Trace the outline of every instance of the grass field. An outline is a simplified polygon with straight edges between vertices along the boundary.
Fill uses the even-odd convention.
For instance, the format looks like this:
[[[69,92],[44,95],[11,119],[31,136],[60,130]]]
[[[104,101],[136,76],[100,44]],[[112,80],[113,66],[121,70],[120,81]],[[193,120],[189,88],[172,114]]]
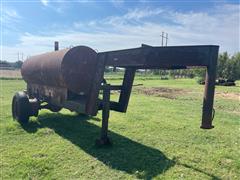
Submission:
[[[101,121],[100,122],[101,113],[96,117],[79,116],[66,110],[55,113],[45,110],[40,111],[39,118],[31,118],[29,125],[22,127],[11,118],[11,101],[13,94],[17,91],[25,89],[25,83],[21,80],[1,80],[0,98],[1,104],[0,108],[1,114],[0,126],[1,130],[1,142],[0,146],[1,156],[1,179],[139,179],[225,179],[240,179],[240,159],[239,142],[240,102],[240,84],[238,80],[238,87],[216,87],[215,108],[216,112],[214,122],[215,128],[211,130],[203,130],[199,128],[201,117],[203,86],[197,85],[195,80],[186,79],[172,80],[159,80],[155,78],[146,78],[137,77],[134,84],[144,84],[134,87],[127,114],[111,112],[109,126],[109,135],[113,143],[113,147],[101,148],[94,146],[95,139],[99,137]],[[112,78],[108,80],[113,84],[119,84],[119,78]],[[118,94],[113,93],[111,98],[116,99]]]

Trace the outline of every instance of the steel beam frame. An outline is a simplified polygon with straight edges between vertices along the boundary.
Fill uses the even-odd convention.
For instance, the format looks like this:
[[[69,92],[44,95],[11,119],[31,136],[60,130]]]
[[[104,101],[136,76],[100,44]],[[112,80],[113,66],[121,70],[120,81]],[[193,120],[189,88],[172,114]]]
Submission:
[[[111,102],[109,96],[109,107],[107,104],[107,109],[116,111],[121,112],[126,112],[131,92],[135,74],[136,69],[185,69],[193,66],[198,67],[206,67],[205,89],[203,101],[202,119],[201,128],[206,129],[210,129],[214,127],[212,124],[213,114],[213,107],[214,97],[215,83],[218,52],[219,47],[211,45],[201,46],[183,46],[161,47],[154,47],[146,45],[141,46],[143,47],[138,48],[98,53],[98,58],[102,60],[104,66],[122,67],[126,68],[123,81],[121,86],[108,86],[109,90],[117,89],[121,90],[120,96],[118,102]],[[104,139],[100,142],[108,142],[108,138],[104,138],[107,130],[108,115],[106,115],[106,100],[103,96],[103,100],[99,102],[98,109],[103,109],[103,117],[102,132],[101,139]],[[103,92],[106,91],[106,87],[104,87]],[[103,94],[105,97],[106,95],[104,92]],[[102,79],[103,77],[103,72],[102,73]]]

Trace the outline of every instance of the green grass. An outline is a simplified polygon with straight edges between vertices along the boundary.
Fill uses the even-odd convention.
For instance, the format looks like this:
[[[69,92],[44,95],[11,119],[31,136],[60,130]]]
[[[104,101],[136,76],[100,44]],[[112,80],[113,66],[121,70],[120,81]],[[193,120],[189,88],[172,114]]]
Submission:
[[[239,127],[240,113],[239,99],[227,98],[220,95],[216,95],[215,106],[216,112],[214,122],[215,128],[211,130],[203,130],[199,128],[201,117],[203,86],[197,85],[195,80],[184,79],[174,80],[159,80],[153,77],[147,79],[138,76],[133,84],[143,84],[143,86],[134,87],[127,114],[111,112],[109,126],[109,135],[113,143],[113,147],[99,148],[94,145],[95,139],[99,137],[101,124],[101,113],[96,117],[79,116],[66,110],[55,113],[45,110],[40,111],[38,118],[32,118],[29,124],[23,127],[11,118],[11,99],[15,92],[25,89],[25,83],[21,80],[0,80],[1,85],[0,94],[0,109],[1,113],[0,128],[1,175],[2,179],[129,179],[153,179],[240,179]],[[136,88],[142,87],[163,87],[183,89],[188,93],[177,95],[175,99],[139,94]],[[237,87],[216,87],[216,93],[239,94],[239,82]],[[113,84],[119,84],[119,78],[107,78]],[[116,99],[118,95],[114,93],[112,98]]]

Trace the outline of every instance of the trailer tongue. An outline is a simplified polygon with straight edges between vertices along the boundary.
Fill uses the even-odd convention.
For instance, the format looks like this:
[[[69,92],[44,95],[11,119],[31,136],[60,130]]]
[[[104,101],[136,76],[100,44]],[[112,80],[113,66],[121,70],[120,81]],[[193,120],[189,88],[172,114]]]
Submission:
[[[58,44],[55,42],[55,51],[32,57],[26,60],[23,64],[21,71],[23,78],[27,84],[27,92],[17,92],[13,98],[12,107],[12,111],[13,117],[21,123],[27,123],[30,116],[37,116],[40,109],[46,108],[56,112],[62,108],[66,108],[72,111],[89,115],[95,116],[99,110],[102,110],[102,127],[101,136],[97,143],[100,144],[109,144],[110,142],[107,135],[109,114],[110,110],[121,112],[126,112],[130,96],[136,70],[139,69],[184,69],[194,67],[207,67],[203,102],[202,119],[201,128],[206,129],[210,129],[214,127],[212,124],[213,112],[214,91],[215,87],[216,70],[219,46],[211,45],[155,47],[144,45],[138,48],[104,52],[97,53],[91,48],[84,46],[79,46],[69,49],[58,50]],[[104,79],[104,70],[106,66],[120,67],[125,68],[124,78],[121,85],[115,86],[108,84]],[[120,94],[118,102],[110,101],[110,90],[119,90]],[[103,92],[103,98],[99,99],[99,93],[101,89]]]

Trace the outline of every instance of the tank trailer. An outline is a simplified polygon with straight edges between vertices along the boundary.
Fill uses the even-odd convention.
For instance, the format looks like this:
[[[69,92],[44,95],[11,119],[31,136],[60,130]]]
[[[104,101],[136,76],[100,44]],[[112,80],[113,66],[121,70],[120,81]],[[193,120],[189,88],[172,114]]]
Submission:
[[[102,110],[102,126],[100,139],[95,140],[97,144],[103,145],[111,143],[108,137],[108,122],[110,110],[126,113],[135,75],[136,69],[184,69],[194,67],[206,67],[205,87],[203,101],[201,128],[205,129],[209,129],[213,128],[212,122],[214,113],[213,108],[216,70],[219,46],[213,45],[179,46],[175,46],[155,47],[143,44],[141,47],[121,50],[102,52],[97,52],[86,46],[79,46],[67,49],[58,50],[58,42],[55,42],[55,51],[46,53],[28,58],[22,65],[21,72],[23,78],[27,84],[27,89],[14,95],[12,102],[12,117],[22,123],[27,123],[30,116],[38,116],[39,109],[48,109],[54,112],[57,112],[64,108],[80,113],[92,116],[96,116],[98,111]],[[109,85],[104,78],[104,71],[106,66],[120,67],[125,69],[122,85]],[[110,91],[119,89],[120,93],[118,102],[110,101]],[[100,99],[100,91],[104,92]]]

